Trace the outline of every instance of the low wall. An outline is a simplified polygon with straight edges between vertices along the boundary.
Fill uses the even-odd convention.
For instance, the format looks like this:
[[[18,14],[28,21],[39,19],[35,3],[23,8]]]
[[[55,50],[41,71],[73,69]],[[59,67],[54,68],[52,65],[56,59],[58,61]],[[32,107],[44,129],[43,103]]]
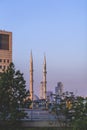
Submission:
[[[64,127],[64,124],[63,123],[59,123],[58,121],[51,120],[41,121],[36,120],[38,121],[34,120],[36,121],[33,120],[31,121],[23,121],[19,122],[20,126],[25,127]],[[21,123],[21,124],[20,125],[20,123]]]

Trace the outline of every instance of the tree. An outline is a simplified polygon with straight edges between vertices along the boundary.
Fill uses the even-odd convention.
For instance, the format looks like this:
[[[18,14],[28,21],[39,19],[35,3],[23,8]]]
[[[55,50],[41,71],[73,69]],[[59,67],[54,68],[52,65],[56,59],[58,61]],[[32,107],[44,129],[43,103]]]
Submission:
[[[75,94],[74,96],[73,92],[70,92],[66,91],[66,92],[61,95],[62,96],[56,95],[55,96],[55,101],[56,101],[54,105],[53,110],[55,112],[57,119],[57,120],[60,125],[60,127],[64,127],[71,126],[72,122],[73,111],[72,107],[75,100]]]
[[[26,90],[26,87],[24,78],[22,72],[21,74],[19,70],[17,70],[16,72],[15,67],[13,63],[11,63],[6,71],[3,71],[3,73],[0,73],[0,120],[8,120],[15,121],[23,118],[27,115],[26,114],[22,109],[19,108],[23,108],[25,104],[25,102],[24,102],[27,96],[28,98],[29,94],[29,91]]]
[[[85,98],[80,96],[76,96],[72,93],[74,92],[65,92],[60,99],[60,102],[55,104],[53,110],[54,110],[57,117],[58,121],[60,124],[60,126],[72,126],[74,129],[75,130],[79,128],[80,129],[87,129],[87,98]],[[57,99],[57,96],[56,97]]]
[[[80,128],[83,129],[87,129],[87,98],[86,98],[79,96],[78,96],[75,101],[73,105],[73,108],[72,109],[74,110],[73,117],[73,122],[72,123],[74,127],[74,129]]]

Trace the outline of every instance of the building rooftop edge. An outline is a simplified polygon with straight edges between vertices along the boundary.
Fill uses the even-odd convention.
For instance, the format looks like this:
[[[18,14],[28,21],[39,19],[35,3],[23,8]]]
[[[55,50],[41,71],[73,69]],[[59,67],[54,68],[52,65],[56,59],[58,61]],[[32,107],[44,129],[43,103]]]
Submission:
[[[12,33],[11,31],[1,30],[0,28],[0,32]]]

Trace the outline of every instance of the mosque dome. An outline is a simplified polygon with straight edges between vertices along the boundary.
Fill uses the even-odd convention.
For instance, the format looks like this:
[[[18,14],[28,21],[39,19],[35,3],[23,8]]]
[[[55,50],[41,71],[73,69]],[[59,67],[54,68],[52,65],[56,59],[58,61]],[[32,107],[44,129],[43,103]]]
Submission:
[[[39,97],[36,95],[34,95],[33,100],[39,100]]]

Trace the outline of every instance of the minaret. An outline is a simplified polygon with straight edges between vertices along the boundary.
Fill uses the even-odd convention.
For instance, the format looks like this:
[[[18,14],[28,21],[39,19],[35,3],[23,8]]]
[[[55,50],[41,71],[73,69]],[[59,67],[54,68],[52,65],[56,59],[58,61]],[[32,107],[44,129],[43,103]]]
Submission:
[[[47,84],[46,77],[46,72],[47,74],[46,67],[46,56],[44,56],[44,60],[43,69],[43,98],[46,99],[46,82]]]
[[[31,50],[30,61],[30,98],[32,102],[33,100],[33,61],[32,52]]]
[[[40,85],[40,99],[43,99],[43,80]]]

